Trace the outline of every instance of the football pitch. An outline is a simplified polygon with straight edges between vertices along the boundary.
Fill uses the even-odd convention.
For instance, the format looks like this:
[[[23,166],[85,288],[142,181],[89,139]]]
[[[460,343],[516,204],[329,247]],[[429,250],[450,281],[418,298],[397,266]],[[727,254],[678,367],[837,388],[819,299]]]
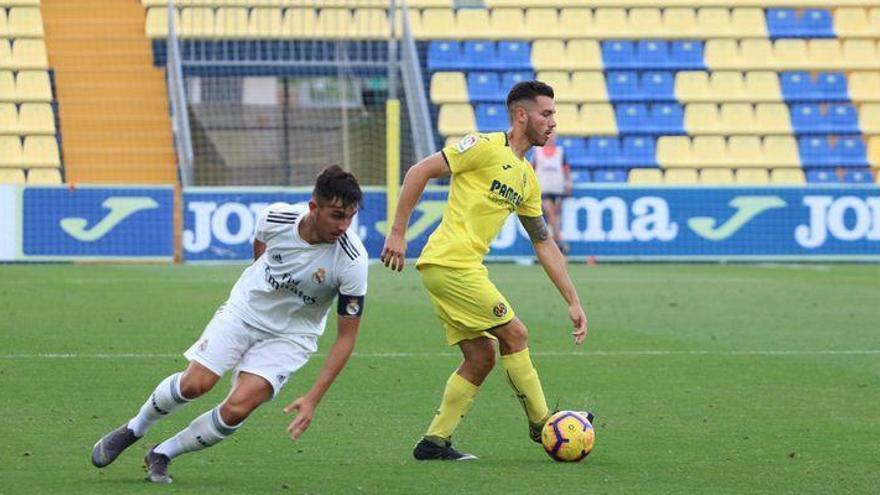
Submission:
[[[294,493],[298,494],[485,493],[522,494],[555,493],[879,493],[880,482],[880,265],[572,265],[570,269],[590,317],[590,334],[583,348],[573,347],[565,305],[539,266],[490,265],[491,276],[530,329],[530,348],[551,407],[594,410],[597,440],[594,452],[581,464],[557,464],[528,439],[524,414],[497,367],[485,384],[454,438],[456,447],[481,457],[476,462],[417,463],[410,452],[431,419],[447,377],[459,361],[457,349],[445,347],[443,333],[412,265],[399,275],[372,264],[364,319],[355,354],[320,406],[311,427],[296,445],[289,441],[282,406],[309,388],[323,361],[323,353],[293,378],[279,398],[256,411],[237,434],[214,448],[176,458],[170,469],[175,483],[160,487],[143,482],[142,459],[147,448],[165,439],[223,399],[230,382],[224,378],[212,392],[159,424],[108,468],[94,469],[88,455],[98,437],[132,417],[159,380],[186,365],[181,354],[198,336],[244,266],[88,265],[0,265],[0,493]],[[335,319],[331,318],[319,352],[326,352],[335,336]]]

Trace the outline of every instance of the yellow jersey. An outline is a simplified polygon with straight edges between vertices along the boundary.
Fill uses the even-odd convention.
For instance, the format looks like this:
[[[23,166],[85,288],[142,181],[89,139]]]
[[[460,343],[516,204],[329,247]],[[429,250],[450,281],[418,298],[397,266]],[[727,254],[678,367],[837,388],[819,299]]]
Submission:
[[[417,266],[428,264],[451,267],[471,267],[481,265],[484,257],[489,251],[489,245],[498,234],[511,213],[523,216],[533,217],[542,215],[540,187],[533,169],[528,161],[518,158],[511,149],[505,132],[470,134],[455,145],[444,147],[441,152],[449,166],[452,176],[447,199],[440,225],[431,235],[417,262]]]

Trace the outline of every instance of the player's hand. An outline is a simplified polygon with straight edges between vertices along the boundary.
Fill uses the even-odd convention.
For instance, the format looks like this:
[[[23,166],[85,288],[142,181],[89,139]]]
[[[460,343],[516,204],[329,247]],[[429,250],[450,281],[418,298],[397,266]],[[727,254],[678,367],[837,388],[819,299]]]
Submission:
[[[306,430],[309,426],[313,418],[317,404],[307,396],[303,396],[298,398],[286,406],[283,410],[286,413],[296,412],[297,415],[287,428],[287,432],[289,433],[291,440],[295,442]]]
[[[405,260],[406,248],[406,242],[404,236],[400,234],[390,233],[387,237],[380,256],[380,259],[386,267],[399,272],[403,270]]]
[[[569,307],[569,315],[575,329],[572,333],[576,345],[581,345],[586,339],[588,322],[586,314],[580,304],[574,304]]]

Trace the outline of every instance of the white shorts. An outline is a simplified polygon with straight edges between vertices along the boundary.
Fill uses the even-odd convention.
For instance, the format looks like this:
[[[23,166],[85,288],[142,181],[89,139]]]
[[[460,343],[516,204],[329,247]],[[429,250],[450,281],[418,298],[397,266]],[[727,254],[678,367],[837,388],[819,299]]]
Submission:
[[[309,359],[311,355],[310,351],[292,340],[257,329],[221,307],[208,324],[200,337],[184,354],[187,359],[201,364],[219,376],[234,367],[233,385],[241,371],[254,374],[267,380],[273,386],[273,398],[280,392],[290,375],[300,369]]]

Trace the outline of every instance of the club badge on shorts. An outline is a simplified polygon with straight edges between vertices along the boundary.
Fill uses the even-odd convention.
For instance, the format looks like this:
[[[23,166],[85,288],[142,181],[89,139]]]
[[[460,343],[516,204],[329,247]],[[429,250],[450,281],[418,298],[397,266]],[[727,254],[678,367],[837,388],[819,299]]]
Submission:
[[[507,307],[503,302],[499,302],[498,304],[494,306],[493,310],[493,314],[497,317],[502,317],[506,315],[508,311]]]

